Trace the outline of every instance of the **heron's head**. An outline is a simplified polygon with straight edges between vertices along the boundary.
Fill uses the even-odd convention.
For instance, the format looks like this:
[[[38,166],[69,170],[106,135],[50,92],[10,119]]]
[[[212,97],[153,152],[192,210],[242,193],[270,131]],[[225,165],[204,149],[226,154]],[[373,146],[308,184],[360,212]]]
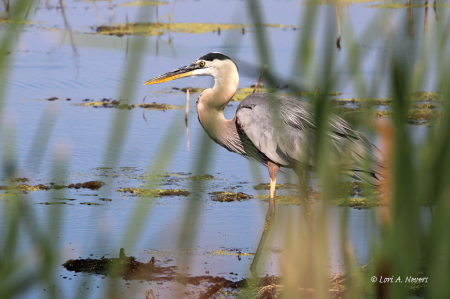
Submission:
[[[217,79],[221,76],[228,76],[232,73],[237,75],[237,67],[235,63],[227,56],[221,53],[217,52],[212,52],[201,57],[197,59],[188,65],[175,70],[156,77],[149,80],[144,83],[144,85],[148,85],[160,83],[177,79],[185,77],[206,76],[211,76]]]

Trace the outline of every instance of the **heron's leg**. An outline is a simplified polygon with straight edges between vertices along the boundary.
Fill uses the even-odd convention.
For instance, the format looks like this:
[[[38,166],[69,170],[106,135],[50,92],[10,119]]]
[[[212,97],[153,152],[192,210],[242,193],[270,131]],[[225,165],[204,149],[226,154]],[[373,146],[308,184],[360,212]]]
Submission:
[[[257,272],[256,270],[258,262],[260,258],[263,247],[267,238],[275,216],[275,197],[276,179],[279,169],[278,165],[269,161],[268,166],[270,178],[270,191],[269,206],[268,211],[266,215],[266,219],[263,232],[256,252],[250,268],[252,274],[254,279],[258,278]]]
[[[269,212],[274,213],[275,211],[275,196],[276,182],[276,178],[280,167],[276,164],[270,161],[268,161],[268,167],[270,178],[270,189],[269,208]]]

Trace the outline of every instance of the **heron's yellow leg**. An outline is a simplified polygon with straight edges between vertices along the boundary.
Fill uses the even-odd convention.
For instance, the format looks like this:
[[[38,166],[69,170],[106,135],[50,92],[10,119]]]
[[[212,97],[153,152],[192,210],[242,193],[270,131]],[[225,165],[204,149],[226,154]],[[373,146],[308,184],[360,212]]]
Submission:
[[[276,178],[272,179],[271,177],[270,182],[270,198],[273,199],[275,198],[276,181]]]

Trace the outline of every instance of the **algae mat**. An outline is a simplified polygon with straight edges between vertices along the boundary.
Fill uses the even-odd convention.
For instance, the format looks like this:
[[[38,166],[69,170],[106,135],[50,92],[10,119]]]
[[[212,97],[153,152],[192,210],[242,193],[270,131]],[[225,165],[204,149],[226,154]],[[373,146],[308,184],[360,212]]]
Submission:
[[[101,26],[96,29],[97,33],[107,35],[116,35],[120,36],[125,35],[138,35],[149,36],[162,35],[167,32],[180,33],[191,33],[200,34],[217,31],[219,33],[224,30],[242,29],[244,33],[246,28],[268,27],[273,28],[289,28],[296,29],[296,26],[273,24],[258,24],[254,25],[250,24],[203,23],[162,23],[158,22],[156,23],[132,23],[120,24],[113,26]]]
[[[117,4],[117,6],[144,6],[148,5],[152,6],[163,5],[168,5],[168,3],[167,2],[159,1],[130,1],[132,2],[128,2]]]

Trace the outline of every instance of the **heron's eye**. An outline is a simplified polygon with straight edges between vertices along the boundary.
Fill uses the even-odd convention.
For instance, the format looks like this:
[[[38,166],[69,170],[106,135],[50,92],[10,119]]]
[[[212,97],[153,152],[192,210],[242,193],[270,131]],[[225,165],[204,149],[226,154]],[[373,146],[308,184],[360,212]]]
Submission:
[[[202,61],[199,63],[200,67],[204,67],[205,66],[205,62],[203,61]]]

